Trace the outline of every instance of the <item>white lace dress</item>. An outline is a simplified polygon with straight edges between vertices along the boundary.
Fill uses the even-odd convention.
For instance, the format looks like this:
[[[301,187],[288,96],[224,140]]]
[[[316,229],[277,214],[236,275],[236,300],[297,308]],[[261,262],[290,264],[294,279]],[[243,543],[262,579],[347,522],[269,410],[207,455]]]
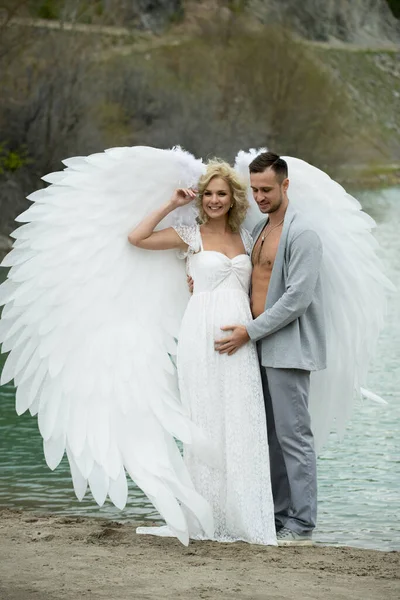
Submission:
[[[199,226],[176,228],[180,236],[188,245],[187,268],[194,281],[194,290],[181,325],[178,347],[178,373],[181,398],[190,413],[192,419],[216,445],[221,459],[221,468],[212,468],[196,457],[190,446],[184,447],[184,458],[196,490],[209,501],[213,509],[216,541],[241,541],[263,544],[276,544],[273,502],[271,491],[266,419],[257,352],[254,344],[248,343],[232,356],[218,354],[214,348],[214,340],[227,335],[219,329],[223,325],[245,324],[252,318],[249,303],[249,288],[252,268],[250,257],[252,242],[250,234],[245,230],[241,232],[246,252],[231,259],[217,251],[203,251]]]
[[[219,329],[224,325],[245,324],[252,318],[249,301],[249,288],[252,268],[250,256],[252,242],[250,234],[244,228],[241,233],[246,252],[231,259],[219,252],[203,250],[199,226],[184,226],[174,228],[190,248],[180,256],[187,259],[187,270],[194,279],[194,291],[184,315],[179,335],[177,364],[181,399],[192,419],[203,431],[218,454],[219,467],[209,467],[190,445],[184,446],[184,460],[195,488],[212,506],[214,521],[214,540],[222,542],[245,541],[250,543],[276,545],[273,501],[270,480],[269,453],[264,402],[256,346],[249,342],[232,356],[218,354],[214,348],[214,341],[227,335]],[[191,512],[186,511],[190,537],[194,539],[208,539],[191,516]],[[162,528],[139,528],[138,533],[161,535],[171,535],[167,527]]]

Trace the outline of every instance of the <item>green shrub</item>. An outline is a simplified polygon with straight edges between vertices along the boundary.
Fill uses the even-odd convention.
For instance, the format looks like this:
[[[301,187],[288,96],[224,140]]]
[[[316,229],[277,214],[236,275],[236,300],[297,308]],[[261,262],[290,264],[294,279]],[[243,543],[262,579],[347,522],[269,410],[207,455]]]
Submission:
[[[4,175],[7,171],[11,173],[17,171],[26,165],[30,162],[27,152],[26,148],[20,148],[16,150],[10,149],[6,147],[6,144],[2,143],[4,144],[0,144],[0,175]]]
[[[60,2],[57,0],[45,0],[45,1],[40,3],[40,4],[36,9],[36,13],[39,18],[46,19],[58,19],[60,16]]]

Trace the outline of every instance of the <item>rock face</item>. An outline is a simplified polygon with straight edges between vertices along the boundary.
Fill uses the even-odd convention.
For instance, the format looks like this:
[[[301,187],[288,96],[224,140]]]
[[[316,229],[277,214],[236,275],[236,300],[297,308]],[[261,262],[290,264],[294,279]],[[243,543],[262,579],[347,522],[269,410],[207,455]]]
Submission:
[[[136,22],[136,24],[145,29],[156,31],[160,31],[167,25],[173,21],[179,20],[183,15],[183,0],[134,0],[129,3],[130,7],[128,17]]]
[[[374,40],[385,40],[399,43],[400,35],[400,24],[393,14],[385,0],[321,0],[271,0],[248,0],[248,5],[254,16],[265,22],[278,21],[289,26],[301,35],[309,39],[320,41],[329,41],[334,38],[344,42],[363,43],[369,43]]]
[[[180,20],[184,15],[184,0],[101,0],[101,13],[107,24],[121,26],[130,27],[160,32],[172,22]]]

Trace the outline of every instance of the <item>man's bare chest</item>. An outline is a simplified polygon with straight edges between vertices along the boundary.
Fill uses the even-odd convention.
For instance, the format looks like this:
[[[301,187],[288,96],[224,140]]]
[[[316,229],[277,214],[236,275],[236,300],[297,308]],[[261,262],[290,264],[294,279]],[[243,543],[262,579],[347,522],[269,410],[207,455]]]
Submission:
[[[280,240],[282,230],[279,227],[277,230],[271,231],[269,235],[267,230],[266,235],[261,234],[258,239],[253,249],[252,258],[253,266],[258,266],[267,269],[272,269],[276,256]]]

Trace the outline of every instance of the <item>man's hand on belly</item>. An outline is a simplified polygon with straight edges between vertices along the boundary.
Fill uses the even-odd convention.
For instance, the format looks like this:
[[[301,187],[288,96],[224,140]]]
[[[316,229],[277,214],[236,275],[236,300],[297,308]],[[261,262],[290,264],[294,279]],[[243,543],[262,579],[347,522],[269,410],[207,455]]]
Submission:
[[[221,331],[232,331],[232,333],[229,337],[215,341],[215,350],[222,354],[226,353],[230,355],[234,354],[237,350],[249,341],[250,339],[245,326],[241,325],[235,325],[231,326],[227,326],[221,327]]]

